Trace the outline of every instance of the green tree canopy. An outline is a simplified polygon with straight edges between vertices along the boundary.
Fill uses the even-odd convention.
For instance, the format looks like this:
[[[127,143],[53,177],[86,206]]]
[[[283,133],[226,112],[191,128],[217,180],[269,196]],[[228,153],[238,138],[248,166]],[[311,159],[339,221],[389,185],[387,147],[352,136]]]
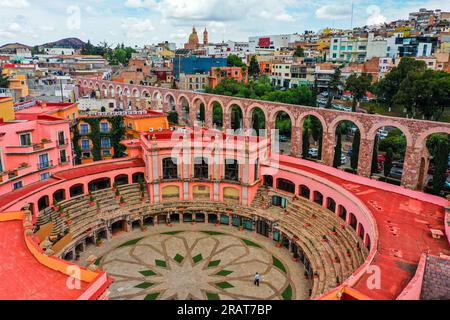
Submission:
[[[248,70],[250,76],[255,77],[255,76],[259,76],[260,72],[260,69],[259,64],[256,58],[256,56],[252,56],[250,62]]]
[[[424,61],[417,60],[409,57],[404,57],[406,58],[402,58],[398,66],[393,68],[388,74],[375,85],[374,90],[377,95],[379,99],[384,100],[388,107],[392,107],[394,102],[394,98],[399,90],[402,83],[406,78],[410,72],[422,71],[426,71],[426,65]]]
[[[371,88],[372,79],[372,75],[363,73],[359,76],[355,74],[350,75],[346,82],[346,90],[351,91],[353,96],[352,111],[356,113],[357,105],[361,100]]]
[[[422,71],[413,71],[409,72],[406,78],[402,82],[394,98],[393,103],[406,109],[414,118],[419,114],[428,120],[437,120],[443,115],[445,108],[450,108],[450,73],[443,71],[426,70]]]
[[[300,47],[296,47],[294,54],[294,57],[302,57],[306,56],[304,54],[304,50],[303,48],[299,46]]]
[[[230,67],[242,67],[244,64],[242,60],[239,56],[232,54],[230,54],[227,59],[227,65]]]

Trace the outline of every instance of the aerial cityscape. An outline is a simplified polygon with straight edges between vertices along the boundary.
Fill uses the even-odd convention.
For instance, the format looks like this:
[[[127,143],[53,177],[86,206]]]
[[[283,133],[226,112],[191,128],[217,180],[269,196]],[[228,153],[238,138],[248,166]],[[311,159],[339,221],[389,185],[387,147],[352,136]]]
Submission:
[[[170,0],[70,1],[0,0],[0,300],[285,300],[450,300],[450,5],[435,1],[330,1],[252,0],[238,1]],[[270,314],[271,305],[267,303],[262,313]]]

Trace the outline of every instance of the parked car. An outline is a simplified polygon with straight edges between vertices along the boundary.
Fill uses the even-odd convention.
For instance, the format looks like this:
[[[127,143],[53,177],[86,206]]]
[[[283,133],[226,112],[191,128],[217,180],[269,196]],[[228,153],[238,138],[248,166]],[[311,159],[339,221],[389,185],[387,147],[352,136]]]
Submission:
[[[395,166],[391,169],[391,171],[389,176],[395,179],[400,180],[401,180],[403,173],[403,168]]]
[[[319,152],[317,148],[310,148],[308,154],[311,158],[318,158]]]
[[[287,136],[283,135],[280,135],[279,137],[279,141],[282,142],[287,142],[289,140]]]
[[[382,140],[386,138],[387,138],[388,134],[388,132],[386,130],[380,129],[377,133],[380,140]]]

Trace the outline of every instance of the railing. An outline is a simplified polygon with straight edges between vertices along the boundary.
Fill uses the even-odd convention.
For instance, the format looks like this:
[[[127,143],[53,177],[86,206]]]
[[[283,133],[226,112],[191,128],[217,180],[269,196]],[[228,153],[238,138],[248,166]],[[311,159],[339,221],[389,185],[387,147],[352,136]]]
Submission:
[[[39,162],[38,165],[39,170],[47,169],[53,166],[53,161],[46,161],[44,162]]]
[[[69,139],[65,138],[67,139],[58,139],[58,146],[67,146],[69,143]]]
[[[63,158],[59,158],[59,165],[62,165],[70,163],[70,157],[67,157]]]

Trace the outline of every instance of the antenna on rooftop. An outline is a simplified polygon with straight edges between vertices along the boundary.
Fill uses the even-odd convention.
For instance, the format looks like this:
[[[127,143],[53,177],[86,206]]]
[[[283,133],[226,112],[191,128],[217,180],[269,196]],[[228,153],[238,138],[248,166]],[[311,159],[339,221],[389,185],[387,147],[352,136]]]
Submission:
[[[351,9],[351,30],[353,30],[353,26],[354,12],[354,3],[352,0]]]

